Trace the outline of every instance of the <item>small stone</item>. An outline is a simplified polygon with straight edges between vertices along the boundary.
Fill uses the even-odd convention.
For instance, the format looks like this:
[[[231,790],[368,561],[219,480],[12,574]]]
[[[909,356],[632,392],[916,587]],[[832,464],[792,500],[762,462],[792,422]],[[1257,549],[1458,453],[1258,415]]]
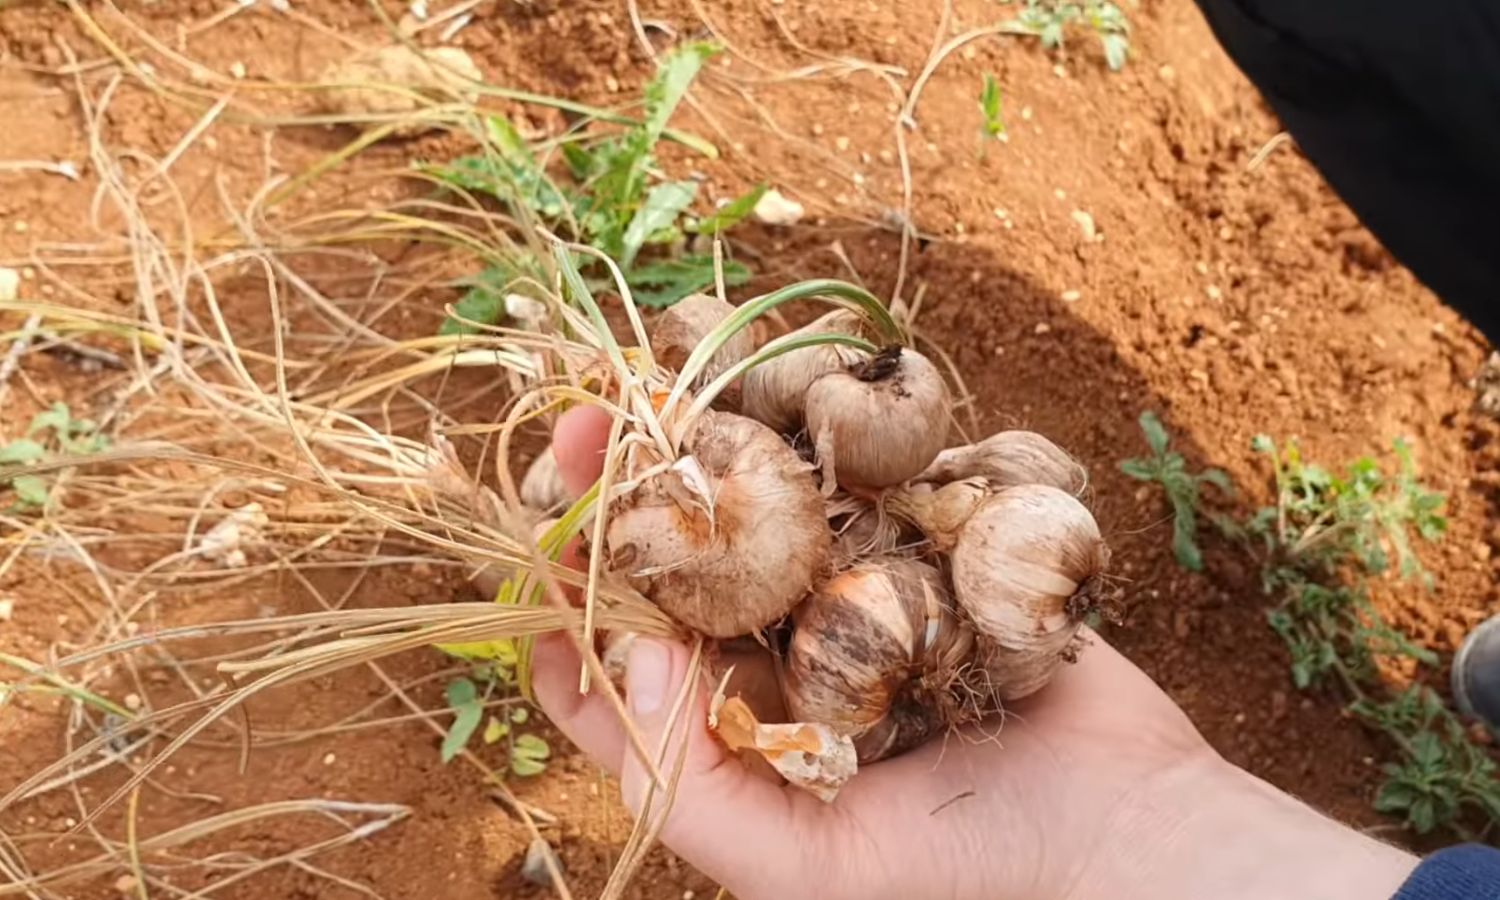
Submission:
[[[695,891],[691,889],[685,889],[682,894],[682,900],[694,900],[695,895]]]
[[[976,59],[978,54],[977,47],[973,44],[969,44],[962,52],[963,58],[967,60],[972,60]]]
[[[1077,290],[1066,290],[1060,295],[1060,299],[1066,302],[1076,302],[1081,299],[1081,292]]]
[[[1091,242],[1097,240],[1098,232],[1096,224],[1090,213],[1080,209],[1075,209],[1070,214],[1072,218],[1079,227],[1085,241]]]
[[[23,220],[17,220],[12,227],[15,233],[21,234],[29,231],[29,224]]]
[[[753,216],[763,224],[775,226],[790,226],[800,221],[805,213],[804,207],[799,203],[786,197],[776,190],[771,188],[762,196],[753,209]]]
[[[862,164],[868,166],[873,162],[873,157],[868,151],[862,151],[859,155]]]
[[[1222,296],[1222,290],[1216,285],[1210,284],[1205,288],[1205,292],[1209,299],[1216,301],[1220,300]]]
[[[337,758],[335,752],[327,752],[322,758],[322,764],[326,766],[330,766],[334,764]]]
[[[560,874],[563,870],[561,861],[554,850],[546,840],[540,837],[532,840],[528,848],[521,869],[521,876],[527,883],[544,888],[550,888],[553,883],[553,866]]]
[[[1238,725],[1243,725],[1247,719],[1246,713],[1241,712],[1234,715],[1234,722]]]
[[[878,157],[881,163],[888,165],[895,163],[895,155],[890,149],[885,149],[880,151],[879,152]]]
[[[69,616],[65,613],[56,615],[56,622],[58,626],[65,627],[69,621]]]
[[[236,61],[230,65],[229,71],[232,77],[236,79],[244,79],[247,75],[247,69],[244,62]]]
[[[1056,77],[1064,79],[1068,77],[1068,71],[1061,63],[1054,65],[1052,72]]]
[[[123,699],[123,705],[132,712],[137,711],[142,707],[143,703],[142,699],[137,693],[127,693]]]
[[[76,827],[78,823],[76,818],[70,816],[64,819],[64,826],[69,829],[72,829]]]
[[[0,302],[11,302],[18,298],[21,278],[20,274],[16,269],[0,267]]]
[[[1065,200],[1067,196],[1066,192],[1061,188],[1055,188],[1054,191],[1054,195],[1056,199],[1061,200]]]
[[[136,892],[137,884],[137,880],[132,874],[125,874],[116,879],[113,885],[115,891],[123,895],[128,895]]]
[[[842,152],[848,150],[850,143],[850,139],[846,136],[839,136],[835,138],[835,145],[836,149]]]
[[[12,619],[14,611],[14,600],[8,598],[6,599],[0,599],[0,622],[9,621]]]
[[[1203,261],[1198,261],[1194,266],[1195,271],[1202,276],[1207,276],[1209,273],[1209,267],[1207,263]]]
[[[1158,68],[1158,76],[1164,81],[1171,82],[1175,80],[1176,74],[1175,69],[1169,64],[1164,64]]]
[[[852,174],[852,182],[857,186],[862,186],[866,180],[863,174],[857,172]]]
[[[1034,329],[1034,333],[1038,335],[1044,335],[1049,333],[1052,329],[1049,323],[1045,322],[1038,322]]]
[[[621,86],[619,81],[614,75],[607,75],[605,79],[605,88],[611,93],[618,93]]]
[[[1033,108],[1029,106],[1023,106],[1020,112],[1021,120],[1028,121],[1032,119],[1034,114]]]
[[[814,123],[811,127],[812,134],[816,136],[821,136],[824,132],[824,126],[820,123]]]
[[[1224,241],[1230,241],[1233,237],[1233,230],[1230,226],[1226,225],[1220,228],[1218,232],[1218,237]]]

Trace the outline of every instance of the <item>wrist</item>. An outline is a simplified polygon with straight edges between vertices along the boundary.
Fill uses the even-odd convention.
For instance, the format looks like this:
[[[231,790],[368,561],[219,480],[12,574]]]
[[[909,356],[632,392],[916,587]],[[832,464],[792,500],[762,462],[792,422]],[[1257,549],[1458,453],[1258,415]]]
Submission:
[[[1333,820],[1211,753],[1197,759],[1147,781],[1118,807],[1108,865],[1092,867],[1098,877],[1071,895],[1072,900],[1092,900],[1097,897],[1184,900],[1212,897],[1216,900],[1390,900],[1417,864],[1416,857]]]

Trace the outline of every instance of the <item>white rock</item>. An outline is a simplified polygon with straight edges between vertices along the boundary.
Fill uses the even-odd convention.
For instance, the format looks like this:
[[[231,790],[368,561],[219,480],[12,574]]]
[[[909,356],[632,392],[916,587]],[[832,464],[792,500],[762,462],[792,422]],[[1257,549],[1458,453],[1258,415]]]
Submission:
[[[8,599],[0,599],[0,621],[10,621],[14,612],[14,600]]]
[[[21,275],[16,269],[0,267],[0,302],[14,301],[18,298]]]
[[[534,838],[529,846],[520,873],[523,879],[529,883],[544,888],[550,887],[553,883],[552,869],[548,863],[549,859],[559,873],[563,871],[561,860],[547,841],[542,838]]]
[[[539,326],[547,320],[548,310],[546,304],[527,295],[516,293],[506,294],[504,301],[505,312],[508,317],[520,323],[528,330],[539,330]]]
[[[771,189],[764,194],[754,207],[753,213],[756,219],[764,224],[776,226],[789,226],[798,223],[804,216],[805,210],[802,204],[788,198],[775,189]]]
[[[1091,242],[1095,240],[1098,233],[1095,221],[1089,213],[1080,209],[1076,209],[1071,212],[1071,217],[1078,225],[1085,241]]]

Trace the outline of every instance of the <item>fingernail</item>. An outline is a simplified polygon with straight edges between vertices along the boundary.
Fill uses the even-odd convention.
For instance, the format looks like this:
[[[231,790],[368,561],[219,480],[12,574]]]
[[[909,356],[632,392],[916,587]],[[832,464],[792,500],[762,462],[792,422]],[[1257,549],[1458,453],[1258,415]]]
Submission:
[[[633,713],[637,715],[649,715],[655,713],[662,706],[670,686],[671,660],[669,649],[658,641],[647,639],[637,639],[632,642],[629,653],[626,676],[627,698]]]

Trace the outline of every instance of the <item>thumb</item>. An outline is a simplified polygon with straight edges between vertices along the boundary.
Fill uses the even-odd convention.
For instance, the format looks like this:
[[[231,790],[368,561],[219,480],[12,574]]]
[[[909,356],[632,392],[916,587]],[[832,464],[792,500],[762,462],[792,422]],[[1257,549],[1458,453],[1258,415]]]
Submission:
[[[626,751],[621,773],[622,794],[627,807],[639,817],[644,809],[650,823],[667,817],[659,835],[668,847],[738,897],[788,895],[772,890],[776,875],[765,871],[764,860],[775,859],[785,875],[807,871],[799,864],[825,830],[816,821],[826,818],[826,807],[809,795],[769,782],[748,769],[707,730],[708,694],[704,684],[695,684],[684,700],[682,693],[692,656],[683,645],[643,637],[633,640],[627,659],[626,698],[633,720],[666,785],[654,786],[651,774],[634,752]],[[806,886],[788,887],[794,895]]]

